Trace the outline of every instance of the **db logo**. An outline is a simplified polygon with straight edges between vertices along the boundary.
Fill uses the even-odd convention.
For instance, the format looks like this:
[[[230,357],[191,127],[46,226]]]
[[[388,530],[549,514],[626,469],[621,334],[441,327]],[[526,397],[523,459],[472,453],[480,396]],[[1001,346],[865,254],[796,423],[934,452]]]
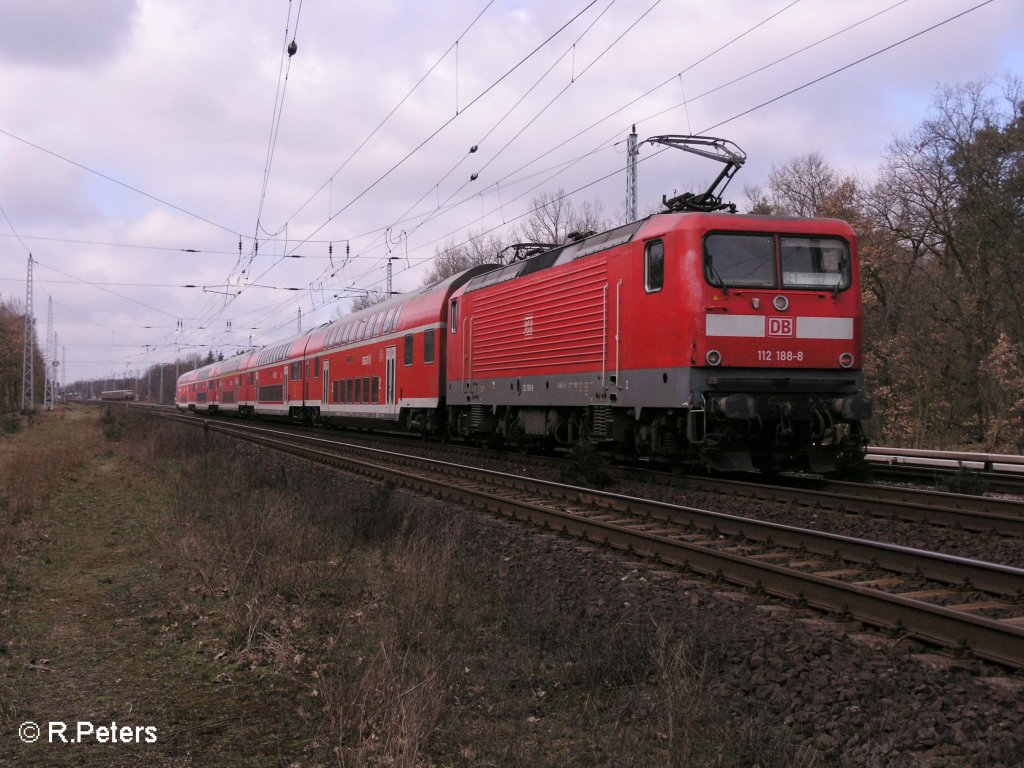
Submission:
[[[787,317],[768,317],[768,335],[779,337],[794,337],[794,322],[793,318]]]

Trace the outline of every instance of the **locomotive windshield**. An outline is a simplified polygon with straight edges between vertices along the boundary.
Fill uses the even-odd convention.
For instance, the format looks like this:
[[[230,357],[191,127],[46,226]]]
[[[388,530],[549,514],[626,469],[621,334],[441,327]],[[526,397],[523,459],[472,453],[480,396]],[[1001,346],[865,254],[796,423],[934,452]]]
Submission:
[[[773,236],[737,234],[710,234],[705,241],[705,269],[708,282],[724,288],[733,287],[775,287],[776,281],[775,254],[774,240]]]
[[[736,233],[713,233],[705,239],[705,277],[710,284],[724,288],[778,288],[781,275],[781,288],[840,291],[850,286],[850,260],[846,243],[840,239]]]
[[[800,237],[782,237],[780,247],[783,288],[824,288],[837,291],[849,287],[850,271],[846,245],[843,241],[835,239]]]

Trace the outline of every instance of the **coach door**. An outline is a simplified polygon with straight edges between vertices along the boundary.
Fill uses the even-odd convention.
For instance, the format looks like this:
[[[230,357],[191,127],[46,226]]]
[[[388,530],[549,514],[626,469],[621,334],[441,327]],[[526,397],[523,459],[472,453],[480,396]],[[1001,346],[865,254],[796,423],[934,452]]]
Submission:
[[[321,406],[321,412],[325,412],[330,402],[329,397],[331,384],[329,371],[330,365],[328,359],[324,359],[322,363],[321,372],[322,391]]]
[[[397,346],[391,346],[386,348],[386,365],[385,388],[385,413],[389,416],[394,416],[396,412],[396,372]]]

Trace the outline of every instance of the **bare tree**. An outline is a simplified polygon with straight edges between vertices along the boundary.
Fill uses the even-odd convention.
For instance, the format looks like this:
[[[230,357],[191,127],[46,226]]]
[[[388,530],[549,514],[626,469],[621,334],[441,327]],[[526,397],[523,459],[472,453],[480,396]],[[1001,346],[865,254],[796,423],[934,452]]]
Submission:
[[[880,179],[866,200],[865,219],[876,242],[888,244],[878,252],[888,261],[866,259],[866,274],[873,278],[877,297],[884,297],[884,313],[875,311],[876,330],[885,330],[897,344],[877,358],[890,381],[894,399],[906,402],[906,393],[927,386],[934,398],[929,412],[919,411],[902,426],[928,444],[985,443],[1016,434],[1005,411],[1016,398],[996,397],[1012,368],[1005,362],[1024,341],[1024,279],[1018,261],[1024,246],[1024,127],[1020,81],[1009,80],[1001,102],[991,95],[991,84],[973,83],[942,87],[937,93],[931,116],[909,135],[895,140],[884,163]]]
[[[354,298],[352,302],[351,312],[353,313],[362,310],[380,303],[390,298],[386,291],[381,289],[371,289]]]
[[[442,247],[436,249],[432,268],[424,280],[424,284],[428,285],[478,265],[499,263],[500,254],[507,244],[501,236],[494,234],[470,234],[469,239],[461,244],[451,239]]]
[[[837,198],[850,195],[857,185],[853,180],[843,176],[824,160],[820,153],[813,152],[795,158],[781,166],[773,166],[768,179],[767,190],[757,186],[745,186],[744,191],[751,204],[750,213],[769,215],[788,215],[806,217],[828,215],[827,209],[836,207]]]
[[[514,230],[517,240],[524,242],[554,244],[566,243],[575,235],[581,235],[590,232],[596,232],[609,228],[602,216],[602,209],[600,203],[585,201],[578,206],[568,199],[563,189],[559,189],[553,192],[541,192],[531,200],[532,210],[518,227]]]
[[[502,252],[509,246],[517,242],[559,245],[581,236],[608,228],[608,223],[601,217],[601,204],[587,201],[577,205],[568,199],[561,188],[553,192],[543,192],[532,198],[530,212],[520,224],[512,229],[510,235],[504,238],[494,234],[471,234],[467,241],[460,243],[450,241],[435,251],[434,264],[423,283],[429,284],[477,265],[490,263],[499,264],[505,258]]]

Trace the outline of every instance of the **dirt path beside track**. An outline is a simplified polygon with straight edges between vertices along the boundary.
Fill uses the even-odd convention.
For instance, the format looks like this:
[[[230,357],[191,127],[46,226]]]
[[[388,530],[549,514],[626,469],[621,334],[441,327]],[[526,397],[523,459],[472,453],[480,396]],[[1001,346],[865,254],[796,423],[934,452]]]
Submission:
[[[50,487],[45,501],[7,521],[1,565],[5,579],[0,609],[0,766],[101,765],[105,766],[278,765],[285,733],[294,729],[269,677],[223,668],[202,630],[186,641],[182,631],[181,590],[187,586],[183,576],[163,556],[167,542],[164,527],[168,489],[139,474],[136,466],[103,437],[95,410],[75,408],[36,420],[35,426],[0,443],[0,462],[7,458],[8,476],[3,478],[9,501],[22,488]],[[184,606],[184,614],[200,629],[207,617]],[[28,459],[11,460],[16,452]],[[27,475],[41,472],[42,480]]]

